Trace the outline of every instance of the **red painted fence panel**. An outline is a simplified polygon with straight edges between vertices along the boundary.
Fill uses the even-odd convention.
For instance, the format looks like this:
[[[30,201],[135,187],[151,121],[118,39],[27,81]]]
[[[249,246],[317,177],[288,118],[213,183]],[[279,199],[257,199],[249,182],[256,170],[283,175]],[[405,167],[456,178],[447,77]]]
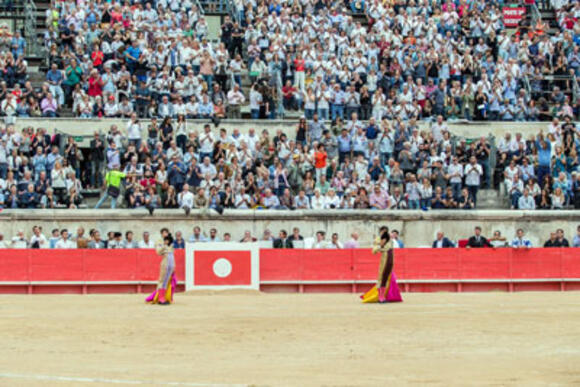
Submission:
[[[580,279],[580,249],[513,249],[395,249],[395,272],[400,280],[433,281],[506,280],[506,284],[513,280],[528,280],[539,283],[546,283],[546,279]],[[20,282],[24,285],[31,282],[87,282],[108,282],[129,283],[158,280],[160,257],[152,250],[11,250],[0,250],[0,282]],[[370,249],[343,250],[308,250],[262,249],[260,253],[260,281],[268,283],[293,283],[358,282],[375,281],[380,256],[371,254]],[[177,279],[182,282],[185,278],[185,250],[175,250]],[[569,281],[563,288],[575,288],[577,282]],[[6,283],[3,289],[10,288]]]

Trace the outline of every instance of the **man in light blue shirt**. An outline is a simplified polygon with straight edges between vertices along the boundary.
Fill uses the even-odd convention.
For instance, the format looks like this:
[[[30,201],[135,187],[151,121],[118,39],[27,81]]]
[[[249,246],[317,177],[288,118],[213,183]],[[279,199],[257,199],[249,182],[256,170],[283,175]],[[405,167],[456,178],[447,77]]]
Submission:
[[[530,195],[529,194],[529,190],[528,188],[524,188],[523,194],[518,200],[518,208],[521,210],[533,210],[536,208],[536,204],[534,198]]]
[[[343,128],[341,134],[337,139],[339,155],[339,163],[341,164],[343,163],[345,158],[350,155],[352,149],[351,144],[351,138],[346,128]]]
[[[334,89],[331,94],[331,99],[332,103],[331,108],[331,114],[332,120],[335,120],[338,115],[342,119],[344,115],[345,94],[340,88],[340,84],[335,84]]]
[[[391,157],[393,153],[394,149],[394,139],[392,134],[389,128],[385,128],[382,134],[379,138],[379,150],[381,158],[381,165],[386,165]]]
[[[59,105],[64,105],[64,94],[63,90],[61,86],[64,78],[62,71],[58,70],[57,64],[53,63],[51,66],[51,70],[48,71],[46,75],[46,79],[49,84],[49,89],[52,94],[57,98]]]
[[[516,238],[513,239],[511,243],[511,247],[516,248],[531,248],[532,244],[530,240],[526,238],[524,238],[524,233],[523,229],[519,228],[516,233]]]

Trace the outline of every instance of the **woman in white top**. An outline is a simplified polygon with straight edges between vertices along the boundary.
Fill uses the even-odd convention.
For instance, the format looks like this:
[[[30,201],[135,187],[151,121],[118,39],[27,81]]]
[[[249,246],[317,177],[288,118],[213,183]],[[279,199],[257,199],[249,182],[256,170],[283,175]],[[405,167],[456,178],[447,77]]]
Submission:
[[[141,145],[141,129],[142,131],[141,125],[135,113],[134,112],[131,116],[130,120],[127,125],[127,134],[129,142],[134,144],[136,149],[140,149]]]
[[[259,118],[260,110],[260,106],[262,102],[262,95],[257,89],[256,85],[254,85],[251,90],[250,93],[250,105],[251,115],[252,119],[257,119]]]
[[[175,136],[176,134],[176,143],[178,147],[182,149],[183,152],[185,152],[185,148],[187,140],[187,123],[183,114],[179,114],[177,118]]]
[[[307,120],[311,120],[313,117],[314,112],[316,107],[316,96],[313,91],[311,87],[308,87],[308,88],[304,97],[304,103],[305,115]]]
[[[563,209],[564,206],[566,202],[566,198],[561,188],[557,187],[554,192],[551,196],[552,205],[552,209]]]
[[[373,94],[372,99],[372,117],[379,123],[382,119],[383,114],[384,110],[384,106],[385,98],[382,91],[382,88],[380,88]]]
[[[51,186],[53,190],[54,194],[57,198],[58,202],[62,202],[66,193],[66,175],[64,170],[61,165],[61,161],[56,161],[53,168],[51,172]]]
[[[314,191],[314,195],[311,199],[311,208],[315,210],[321,210],[325,208],[326,204],[326,198],[320,194],[320,190],[319,189],[315,189]]]
[[[159,160],[158,168],[155,174],[155,179],[158,187],[160,188],[162,184],[166,181],[167,181],[167,174],[166,167],[163,161]]]
[[[336,194],[333,188],[330,188],[326,194],[324,208],[327,209],[336,209],[340,208],[340,199]]]
[[[420,202],[420,207],[423,208],[429,208],[433,194],[433,189],[429,179],[428,178],[424,178],[422,182],[419,186]]]

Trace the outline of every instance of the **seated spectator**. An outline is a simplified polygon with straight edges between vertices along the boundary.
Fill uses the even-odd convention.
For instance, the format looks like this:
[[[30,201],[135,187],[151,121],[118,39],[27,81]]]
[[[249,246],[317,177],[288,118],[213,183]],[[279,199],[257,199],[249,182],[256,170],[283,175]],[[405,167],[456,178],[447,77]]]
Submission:
[[[475,235],[470,237],[466,246],[468,248],[476,248],[489,247],[493,247],[491,243],[483,236],[481,234],[481,227],[477,226],[476,226],[474,230]]]
[[[455,247],[454,243],[446,237],[445,237],[443,232],[439,231],[438,230],[436,238],[432,245],[432,248],[451,248]]]
[[[519,228],[516,232],[516,238],[513,239],[510,245],[515,248],[531,248],[532,244],[530,240],[524,237],[524,233],[523,229]]]

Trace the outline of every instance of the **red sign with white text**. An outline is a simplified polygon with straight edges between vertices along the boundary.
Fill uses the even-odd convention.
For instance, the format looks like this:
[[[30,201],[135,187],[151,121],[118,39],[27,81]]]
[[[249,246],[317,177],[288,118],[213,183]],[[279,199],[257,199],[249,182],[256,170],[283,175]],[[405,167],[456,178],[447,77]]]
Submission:
[[[503,15],[504,25],[507,27],[517,27],[520,20],[525,16],[526,10],[524,7],[504,7],[502,11],[503,11]]]

